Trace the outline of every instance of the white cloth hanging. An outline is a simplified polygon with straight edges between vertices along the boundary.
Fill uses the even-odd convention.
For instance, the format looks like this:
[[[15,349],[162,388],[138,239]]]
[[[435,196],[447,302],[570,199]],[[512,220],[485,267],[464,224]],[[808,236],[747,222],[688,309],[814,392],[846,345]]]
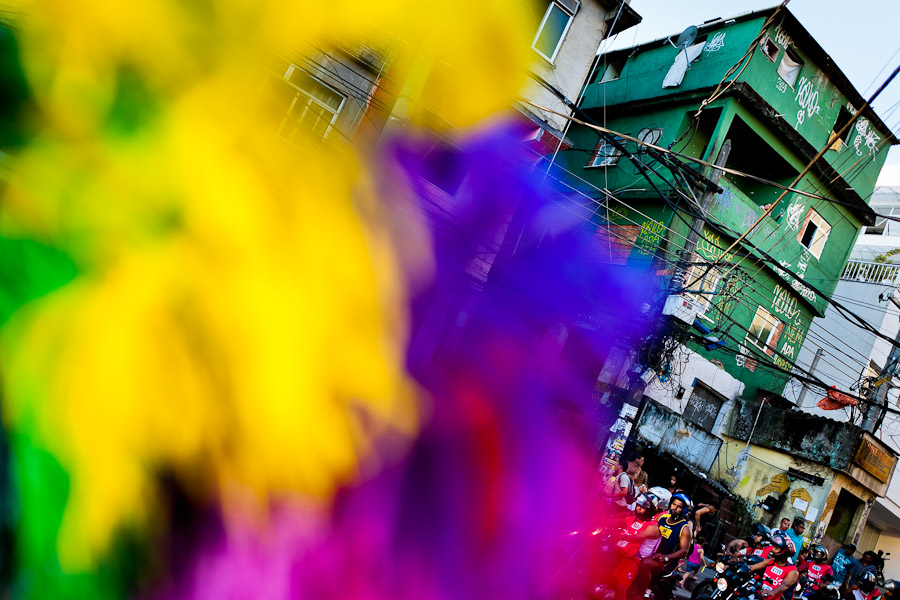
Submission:
[[[679,50],[674,62],[670,68],[662,84],[662,88],[676,87],[681,84],[690,63],[697,59],[705,46],[706,42],[702,42],[693,45],[685,50]]]

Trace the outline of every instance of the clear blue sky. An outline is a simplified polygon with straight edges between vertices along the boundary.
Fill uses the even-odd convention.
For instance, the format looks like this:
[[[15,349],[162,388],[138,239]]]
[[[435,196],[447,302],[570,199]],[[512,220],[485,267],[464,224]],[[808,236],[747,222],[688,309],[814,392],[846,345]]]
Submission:
[[[852,2],[833,0],[791,0],[787,7],[819,43],[866,99],[900,62],[900,0],[859,0]],[[622,48],[668,36],[674,37],[687,26],[718,17],[724,18],[777,5],[776,0],[632,0],[631,5],[643,18],[641,25],[619,34],[609,48]],[[874,102],[874,109],[900,139],[900,74]],[[884,183],[900,186],[900,147],[894,146],[888,157]]]

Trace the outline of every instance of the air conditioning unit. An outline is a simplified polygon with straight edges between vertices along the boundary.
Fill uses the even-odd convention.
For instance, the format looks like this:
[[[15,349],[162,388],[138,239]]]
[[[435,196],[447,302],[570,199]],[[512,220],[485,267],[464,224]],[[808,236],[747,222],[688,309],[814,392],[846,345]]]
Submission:
[[[666,301],[662,311],[664,315],[672,316],[688,324],[693,324],[698,314],[705,308],[699,302],[688,296],[679,294],[669,296]]]

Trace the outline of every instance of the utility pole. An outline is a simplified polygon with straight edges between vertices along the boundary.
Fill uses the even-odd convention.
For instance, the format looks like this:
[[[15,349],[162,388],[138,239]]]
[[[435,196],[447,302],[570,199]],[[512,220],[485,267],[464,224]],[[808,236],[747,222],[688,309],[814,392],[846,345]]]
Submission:
[[[820,347],[816,352],[810,365],[808,372],[809,377],[812,377],[815,373],[818,364],[821,358],[824,354],[824,350]],[[797,400],[797,404],[798,408],[802,408],[808,391],[808,385],[804,383]]]
[[[681,252],[673,278],[673,282],[679,282],[683,287],[689,289],[697,281],[701,280],[702,276],[693,282],[684,281],[687,267],[693,255],[712,202],[716,194],[714,187],[717,186],[723,172],[718,169],[709,169],[713,172],[706,174],[712,185],[707,187],[701,196],[699,203],[700,214],[693,219],[690,230],[686,236],[684,246]],[[726,138],[719,152],[714,164],[720,167],[725,165],[731,150],[731,140]]]

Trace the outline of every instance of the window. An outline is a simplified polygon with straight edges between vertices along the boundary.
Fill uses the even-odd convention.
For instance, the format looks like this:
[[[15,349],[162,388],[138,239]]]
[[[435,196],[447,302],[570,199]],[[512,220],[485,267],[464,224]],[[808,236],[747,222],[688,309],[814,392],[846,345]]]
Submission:
[[[863,233],[870,235],[896,235],[898,227],[897,222],[893,222],[883,217],[890,216],[900,217],[900,207],[892,208],[888,206],[874,206],[872,207],[876,214],[882,217],[877,219],[875,225],[864,228]]]
[[[807,248],[817,259],[821,257],[821,254],[830,232],[831,227],[814,209],[810,209],[807,214],[798,234],[797,238],[801,245]]]
[[[797,81],[803,62],[792,50],[787,49],[784,54],[777,70],[782,79],[792,88]]]
[[[600,81],[602,83],[619,79],[619,78],[626,62],[623,58],[622,60],[616,60],[610,61],[606,68]]]
[[[779,49],[777,45],[769,38],[765,37],[760,43],[761,49],[766,56],[770,61],[775,62]]]
[[[784,323],[763,308],[759,306],[750,327],[746,339],[755,346],[763,351],[771,357],[774,353],[777,343],[784,328]]]
[[[327,138],[344,104],[346,97],[292,64],[283,77],[295,92],[288,108],[287,112],[278,129],[278,135],[289,141],[294,141],[301,132],[309,132],[318,137]]]
[[[603,137],[599,142],[595,150],[587,167],[598,167],[615,166],[622,152]],[[617,142],[621,144],[624,140],[617,138]]]
[[[722,397],[699,381],[696,381],[687,404],[682,415],[684,419],[697,425],[702,429],[711,433],[720,411],[723,404],[723,397]]]
[[[549,61],[553,62],[563,39],[579,6],[578,0],[559,0],[550,2],[536,33],[532,46],[538,53]]]
[[[721,274],[719,270],[711,267],[710,263],[705,263],[699,256],[695,254],[692,260],[693,265],[687,271],[684,282],[685,293],[702,305],[704,312],[710,306],[719,282]]]
[[[847,125],[852,117],[851,113],[847,108],[842,106],[840,109],[831,133],[829,139],[829,150],[841,151],[843,145],[852,136],[853,128],[849,128],[844,134],[842,138],[838,138],[838,132]]]

